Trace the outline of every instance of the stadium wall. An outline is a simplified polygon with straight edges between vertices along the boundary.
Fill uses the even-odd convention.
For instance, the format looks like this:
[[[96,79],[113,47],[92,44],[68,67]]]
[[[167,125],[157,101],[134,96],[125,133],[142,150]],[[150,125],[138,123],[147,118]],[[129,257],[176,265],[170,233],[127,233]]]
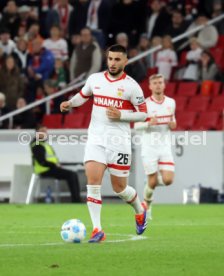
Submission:
[[[182,203],[182,198],[183,189],[191,186],[200,184],[205,187],[210,187],[223,191],[224,156],[223,151],[223,133],[218,131],[211,132],[173,132],[173,151],[176,168],[176,172],[175,181],[173,185],[167,188],[158,188],[155,193],[155,203]],[[35,135],[33,131],[7,131],[0,132],[0,198],[9,197],[12,188],[11,184],[15,170],[15,165],[21,165],[21,176],[23,173],[22,165],[31,166],[31,156],[29,146],[29,140]],[[86,130],[53,130],[48,132],[52,135],[53,146],[61,162],[71,163],[76,162],[82,162],[84,151],[84,141],[87,137]],[[139,144],[139,137],[135,136],[135,131],[132,136],[137,138],[133,140],[133,157],[131,173],[128,183],[136,188],[141,197],[144,184],[144,174],[141,159],[141,152]],[[102,195],[107,196],[114,196],[112,189],[108,184],[109,180],[109,176],[106,172],[103,183]],[[28,187],[29,182],[25,183],[21,183],[23,177],[19,177],[17,183],[13,183],[13,185],[25,185]]]

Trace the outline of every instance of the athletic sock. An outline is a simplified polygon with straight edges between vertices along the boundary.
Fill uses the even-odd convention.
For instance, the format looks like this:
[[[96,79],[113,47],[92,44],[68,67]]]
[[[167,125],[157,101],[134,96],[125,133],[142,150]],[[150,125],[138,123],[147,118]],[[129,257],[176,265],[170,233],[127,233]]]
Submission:
[[[162,176],[159,172],[157,178],[158,181],[156,186],[165,186],[165,182],[164,184]]]
[[[92,221],[93,227],[93,229],[97,228],[100,231],[102,229],[101,224],[101,210],[102,206],[101,191],[101,186],[99,185],[87,185],[87,204],[90,215]]]
[[[148,205],[152,203],[151,202],[153,201],[153,195],[154,189],[153,189],[150,187],[149,186],[147,183],[144,188],[144,199],[147,203]]]
[[[127,185],[125,189],[121,192],[120,193],[116,193],[120,198],[131,205],[134,209],[136,213],[136,214],[140,214],[144,212],[144,210],[141,203],[136,191],[133,187]]]

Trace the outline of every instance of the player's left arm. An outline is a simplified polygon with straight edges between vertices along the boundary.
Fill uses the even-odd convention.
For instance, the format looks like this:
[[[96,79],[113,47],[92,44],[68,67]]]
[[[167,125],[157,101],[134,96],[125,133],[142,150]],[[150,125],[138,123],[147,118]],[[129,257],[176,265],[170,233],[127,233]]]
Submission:
[[[73,107],[77,107],[82,105],[87,101],[88,101],[92,94],[91,85],[90,86],[90,81],[91,75],[87,80],[84,86],[80,91],[79,93],[78,93],[69,100],[67,101],[65,101],[60,104],[60,108],[61,112],[65,112],[70,110]]]
[[[142,90],[138,84],[133,83],[133,87],[131,95],[130,101],[134,107],[136,111],[137,112],[129,112],[131,113],[124,112],[121,110],[117,110],[116,108],[112,107],[108,108],[107,111],[107,116],[111,119],[117,119],[121,121],[134,122],[143,122],[146,120],[147,116],[147,109],[144,97]]]
[[[169,128],[172,130],[176,128],[177,126],[175,115],[176,104],[174,99],[173,101],[173,115],[170,122],[168,124]]]
[[[146,120],[147,116],[147,108],[143,92],[141,88],[136,81],[132,85],[132,91],[130,101],[134,107],[135,108],[135,112],[131,113],[121,113],[121,120],[124,121],[140,122],[144,122]]]

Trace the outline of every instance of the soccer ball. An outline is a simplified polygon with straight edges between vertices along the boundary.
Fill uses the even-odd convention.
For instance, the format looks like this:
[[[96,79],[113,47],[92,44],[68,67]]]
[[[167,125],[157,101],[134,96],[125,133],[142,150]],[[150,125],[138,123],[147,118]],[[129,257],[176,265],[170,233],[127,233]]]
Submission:
[[[84,224],[78,219],[71,219],[63,223],[61,230],[61,235],[62,239],[66,242],[73,243],[80,243],[86,236],[86,228]]]

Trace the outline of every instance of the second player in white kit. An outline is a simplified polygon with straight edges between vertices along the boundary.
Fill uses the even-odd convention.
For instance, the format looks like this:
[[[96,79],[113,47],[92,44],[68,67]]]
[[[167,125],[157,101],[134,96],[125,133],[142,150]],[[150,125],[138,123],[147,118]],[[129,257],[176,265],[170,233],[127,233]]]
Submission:
[[[155,75],[152,75],[149,80],[149,86],[152,92],[152,96],[146,99],[146,101],[148,116],[146,122],[135,123],[135,129],[142,131],[142,146],[141,153],[144,169],[147,176],[147,182],[144,191],[144,200],[146,205],[149,210],[152,200],[153,192],[156,186],[169,185],[173,182],[174,174],[174,162],[171,149],[171,132],[169,131],[176,127],[175,110],[175,100],[164,95],[165,85],[164,77],[159,74]]]

